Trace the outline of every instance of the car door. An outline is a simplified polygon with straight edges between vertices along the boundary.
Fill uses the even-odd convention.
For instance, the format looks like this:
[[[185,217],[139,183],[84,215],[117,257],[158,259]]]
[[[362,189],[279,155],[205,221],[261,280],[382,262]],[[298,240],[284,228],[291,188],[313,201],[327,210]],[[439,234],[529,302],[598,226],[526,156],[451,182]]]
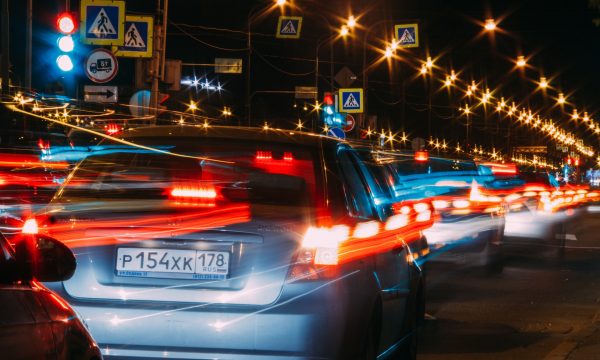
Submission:
[[[410,289],[410,274],[407,259],[407,247],[402,245],[388,251],[378,252],[374,255],[375,261],[375,269],[374,274],[380,289],[380,294],[383,302],[382,315],[382,328],[380,342],[381,349],[387,349],[399,340],[402,334],[402,324],[405,316],[406,304]],[[374,199],[381,199],[384,195],[382,190],[378,188],[377,183],[369,170],[351,149],[342,149],[338,154],[339,163],[349,188],[348,192],[352,194],[349,204],[350,210],[358,220],[367,220],[385,216],[385,212],[377,211],[377,205]],[[385,217],[377,220],[386,221]]]
[[[12,359],[55,359],[53,334],[52,329],[40,304],[37,311],[32,311],[31,305],[34,299],[33,291],[28,281],[20,281],[15,278],[14,255],[4,236],[0,235],[0,354],[4,357]]]

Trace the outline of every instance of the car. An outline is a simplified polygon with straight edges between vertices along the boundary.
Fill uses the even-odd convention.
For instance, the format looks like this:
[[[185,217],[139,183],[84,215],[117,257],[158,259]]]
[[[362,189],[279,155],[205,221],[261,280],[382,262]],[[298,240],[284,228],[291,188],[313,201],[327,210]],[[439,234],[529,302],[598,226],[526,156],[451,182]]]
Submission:
[[[425,230],[424,234],[430,251],[427,257],[427,263],[456,264],[481,267],[486,274],[495,274],[503,271],[503,253],[502,238],[505,222],[504,216],[505,208],[500,197],[486,194],[495,179],[492,173],[486,167],[478,167],[472,158],[446,154],[430,155],[428,151],[395,151],[375,150],[374,155],[380,162],[386,163],[392,174],[394,194],[394,199],[429,199],[435,208],[437,220],[432,227]]]
[[[373,175],[348,143],[328,137],[285,130],[235,127],[179,125],[132,128],[119,133],[118,146],[107,140],[103,145],[107,151],[91,153],[76,167],[46,209],[33,219],[40,232],[58,238],[76,250],[79,265],[72,278],[52,287],[83,315],[105,358],[152,358],[303,359],[307,358],[370,359],[395,355],[416,357],[416,327],[424,315],[422,271],[414,261],[409,244],[422,238],[422,230],[432,225],[433,204],[419,201],[376,201]]]
[[[529,169],[519,171],[515,171],[512,177],[521,181],[521,185],[513,187],[511,193],[505,193],[508,203],[508,209],[504,234],[504,243],[512,250],[522,251],[555,254],[558,259],[563,259],[568,240],[573,240],[573,234],[569,234],[566,229],[566,224],[574,221],[584,213],[582,205],[597,199],[598,195],[584,186],[568,185],[561,185],[552,174],[545,170],[533,171]]]
[[[75,271],[76,263],[72,252],[61,242],[43,235],[23,235],[14,248],[0,232],[0,304],[0,352],[5,359],[73,359],[98,360],[102,358],[98,347],[77,314],[64,300],[41,284],[40,281],[59,281],[68,279]]]

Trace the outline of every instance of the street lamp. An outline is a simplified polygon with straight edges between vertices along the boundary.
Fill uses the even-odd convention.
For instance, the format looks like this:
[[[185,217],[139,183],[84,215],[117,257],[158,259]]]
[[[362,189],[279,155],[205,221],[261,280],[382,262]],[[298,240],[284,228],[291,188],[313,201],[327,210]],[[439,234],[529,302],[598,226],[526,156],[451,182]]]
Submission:
[[[384,56],[388,59],[392,58],[393,54],[393,51],[391,46],[387,46],[385,50]]]
[[[431,69],[433,67],[434,63],[431,57],[429,55],[426,60],[425,67],[426,65],[427,69]]]
[[[539,86],[541,89],[545,89],[547,88],[549,84],[545,76],[540,78]]]
[[[352,15],[350,15],[347,22],[347,26],[352,29],[356,26],[357,23],[355,17]]]
[[[484,27],[486,31],[494,31],[496,28],[496,24],[493,18],[490,18],[486,19]]]
[[[247,62],[246,91],[246,113],[249,127],[251,124],[251,98],[250,94],[251,90],[251,70],[252,48],[252,31],[251,26],[255,16],[257,15],[257,9],[263,5],[259,3],[249,11],[247,19]],[[267,8],[260,12],[260,14],[265,14],[268,12],[272,11],[274,7],[279,6],[282,11],[283,7],[287,4],[287,0],[274,0],[275,5]]]
[[[343,37],[347,36],[349,33],[349,27],[347,25],[343,25],[340,29],[340,35]]]
[[[516,66],[520,68],[524,68],[527,64],[527,63],[524,56],[523,55],[519,55],[517,58]]]
[[[560,105],[564,105],[566,101],[566,99],[563,93],[559,93],[558,100],[557,98],[557,103]]]

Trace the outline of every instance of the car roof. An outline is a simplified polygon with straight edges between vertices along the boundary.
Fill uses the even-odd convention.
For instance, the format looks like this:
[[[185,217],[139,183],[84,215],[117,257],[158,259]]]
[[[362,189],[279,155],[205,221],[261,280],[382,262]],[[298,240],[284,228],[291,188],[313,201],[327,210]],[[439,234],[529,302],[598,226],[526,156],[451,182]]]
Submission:
[[[140,127],[128,129],[121,133],[120,137],[125,139],[132,140],[137,138],[154,137],[177,138],[193,137],[204,138],[235,139],[280,143],[288,143],[306,146],[322,146],[335,145],[343,141],[337,139],[316,134],[291,130],[273,129],[272,128],[266,129],[254,127],[210,126],[206,127],[202,125],[159,125],[161,126]]]

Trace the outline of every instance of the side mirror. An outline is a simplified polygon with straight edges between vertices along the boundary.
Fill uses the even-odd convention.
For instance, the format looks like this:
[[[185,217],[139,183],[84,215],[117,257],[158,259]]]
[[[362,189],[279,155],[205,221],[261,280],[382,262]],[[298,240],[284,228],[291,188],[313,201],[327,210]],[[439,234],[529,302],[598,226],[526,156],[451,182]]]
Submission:
[[[26,277],[33,278],[43,282],[63,281],[70,279],[76,268],[76,260],[71,250],[61,242],[53,238],[46,236],[37,234],[22,237],[15,247],[15,257],[21,269],[21,273]]]

